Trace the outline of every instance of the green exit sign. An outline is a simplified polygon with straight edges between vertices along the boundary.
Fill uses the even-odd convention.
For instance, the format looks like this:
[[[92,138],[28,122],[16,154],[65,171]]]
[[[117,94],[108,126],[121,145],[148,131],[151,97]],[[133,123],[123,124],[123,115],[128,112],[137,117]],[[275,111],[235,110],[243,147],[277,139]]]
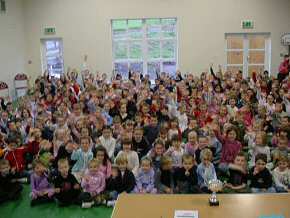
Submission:
[[[246,20],[242,21],[242,28],[245,29],[253,29],[254,27],[254,22],[250,20]]]
[[[49,27],[44,29],[44,34],[47,35],[52,35],[56,33],[56,31],[54,27]]]

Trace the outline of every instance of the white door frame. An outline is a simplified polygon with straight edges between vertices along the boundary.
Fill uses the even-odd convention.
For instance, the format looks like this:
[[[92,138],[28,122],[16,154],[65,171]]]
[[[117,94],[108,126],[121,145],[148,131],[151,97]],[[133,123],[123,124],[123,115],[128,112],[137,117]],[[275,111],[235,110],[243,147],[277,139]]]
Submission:
[[[248,71],[248,67],[252,64],[249,64],[249,51],[264,51],[265,53],[264,63],[260,65],[264,65],[264,70],[267,70],[271,75],[271,33],[267,32],[256,32],[254,33],[225,33],[226,53],[225,51],[226,68],[226,70],[228,66],[242,66],[239,64],[228,64],[227,61],[227,52],[230,51],[243,51],[243,78],[247,78],[249,74]],[[265,37],[265,49],[249,49],[249,40],[248,36],[252,36],[250,35],[264,35]],[[227,36],[242,36],[243,38],[243,49],[228,49],[227,46]],[[254,64],[253,65],[257,66],[260,64]]]

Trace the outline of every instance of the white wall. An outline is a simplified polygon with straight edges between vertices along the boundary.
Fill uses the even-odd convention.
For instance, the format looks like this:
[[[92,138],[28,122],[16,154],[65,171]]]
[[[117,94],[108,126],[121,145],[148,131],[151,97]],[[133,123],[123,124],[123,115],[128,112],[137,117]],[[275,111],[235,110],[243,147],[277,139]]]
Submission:
[[[24,6],[26,45],[26,60],[31,60],[32,64],[26,64],[26,71],[37,76],[41,70],[40,39],[45,37],[43,33],[43,26],[56,26],[56,37],[63,37],[65,66],[77,67],[81,65],[83,55],[88,53],[91,68],[104,72],[112,72],[112,46],[110,20],[116,18],[170,17],[178,17],[179,57],[179,68],[183,71],[201,72],[207,68],[210,62],[225,64],[225,43],[224,34],[230,32],[245,32],[241,27],[241,19],[252,19],[256,27],[248,32],[270,32],[272,41],[272,71],[276,73],[280,60],[280,53],[286,52],[286,48],[282,47],[280,43],[280,36],[286,32],[290,32],[290,0],[220,0],[216,1],[210,0],[81,0],[25,0]]]
[[[10,0],[6,2],[7,13],[0,13],[0,80],[7,82],[10,88],[10,94],[14,96],[14,85],[13,81],[14,77],[17,73],[21,73],[25,71],[25,46],[24,25],[23,4],[23,0]]]

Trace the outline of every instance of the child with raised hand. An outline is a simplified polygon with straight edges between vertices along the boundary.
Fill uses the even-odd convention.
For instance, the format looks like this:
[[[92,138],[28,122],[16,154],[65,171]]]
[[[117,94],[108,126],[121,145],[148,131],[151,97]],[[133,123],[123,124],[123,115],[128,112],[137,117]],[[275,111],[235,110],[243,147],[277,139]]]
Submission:
[[[219,169],[224,172],[227,172],[229,167],[229,164],[233,163],[236,156],[242,149],[242,145],[240,141],[237,140],[237,131],[235,127],[233,126],[226,130],[226,132],[225,136],[221,136],[218,132],[218,136],[217,134],[219,140],[222,144],[223,145],[222,148],[221,161],[220,159]]]
[[[113,156],[114,158],[114,153],[116,145],[116,140],[112,135],[112,131],[110,127],[109,126],[105,126],[103,129],[102,134],[98,139],[98,140],[97,144],[102,145],[107,151],[109,157],[112,161]]]
[[[148,153],[147,155],[152,161],[153,167],[155,171],[160,168],[161,160],[165,152],[165,147],[163,141],[158,138],[158,139],[155,140],[153,147]]]
[[[290,173],[289,164],[289,159],[288,157],[284,155],[280,155],[280,156],[277,161],[277,165],[275,169],[274,169],[272,173],[274,182],[275,188],[277,192],[289,192],[290,188]]]
[[[69,164],[67,159],[60,159],[58,162],[58,167],[59,175],[55,178],[54,182],[55,190],[55,195],[57,202],[59,206],[67,206],[73,204],[79,204],[80,202],[80,193],[81,193],[80,189],[80,185],[74,175],[69,172]]]
[[[44,163],[38,159],[35,159],[32,164],[33,168],[33,172],[31,175],[31,180],[30,178],[31,184],[31,195],[30,193],[31,199],[31,206],[34,206],[38,204],[50,202],[53,200],[53,196],[55,192],[55,190],[51,185],[48,180],[47,169]]]
[[[240,193],[244,193],[248,191],[247,188],[247,164],[246,157],[244,153],[239,153],[236,157],[233,164],[233,167],[230,167],[229,172],[229,179],[225,185],[225,188],[224,192],[228,192],[230,193],[235,192]]]
[[[106,179],[110,177],[111,175],[111,162],[108,155],[107,150],[102,146],[98,146],[97,148],[96,146],[94,153],[95,151],[95,157],[99,162],[100,160],[101,164],[99,168],[101,172],[105,175]]]
[[[161,159],[161,163],[160,167],[156,172],[156,179],[155,177],[156,186],[158,193],[169,194],[173,194],[174,192],[174,174],[172,164],[172,158],[169,156],[163,156]]]
[[[176,193],[188,194],[193,193],[199,193],[200,191],[198,186],[197,169],[193,156],[186,154],[182,156],[182,168],[177,169],[174,174],[174,178],[175,188]]]
[[[267,161],[267,155],[263,154],[257,154],[255,158],[255,165],[252,169],[251,168],[249,173],[250,185],[251,191],[254,193],[266,193],[264,192],[272,193],[276,190],[272,187],[273,183],[272,176],[270,172],[266,167]]]
[[[91,150],[90,149],[90,139],[87,137],[83,137],[85,138],[81,138],[81,148],[74,150],[71,156],[71,159],[76,161],[72,169],[72,174],[76,177],[77,181],[81,182],[81,178],[83,175],[88,166],[88,164],[93,158],[93,154]]]
[[[178,135],[173,135],[171,141],[171,146],[165,153],[165,155],[169,155],[172,159],[173,163],[173,168],[176,169],[182,167],[182,157],[184,153],[184,149],[181,146],[181,141]]]
[[[202,150],[200,155],[201,161],[202,162],[198,165],[197,170],[198,184],[202,192],[206,192],[207,193],[209,192],[208,185],[211,180],[213,180],[217,179],[216,172],[214,166],[211,162],[211,161],[213,157],[212,153],[210,149],[205,148],[205,149]]]
[[[105,189],[105,176],[101,171],[100,169],[102,162],[96,159],[94,159],[89,162],[88,167],[82,179],[81,186],[83,189],[83,193],[81,194],[82,204],[82,208],[90,208],[95,204],[100,205],[104,199],[103,198],[102,193]]]
[[[122,144],[122,149],[118,154],[116,158],[117,160],[118,158],[118,157],[124,154],[127,158],[128,163],[127,168],[132,171],[134,175],[137,175],[138,170],[139,166],[139,160],[137,152],[131,150],[132,148],[132,142],[128,140],[124,140]]]
[[[155,187],[155,174],[154,170],[152,166],[152,160],[148,157],[144,157],[141,161],[141,167],[140,167],[136,176],[136,185],[134,189],[134,192],[137,193],[145,194],[146,193],[150,193],[152,194],[157,192],[157,190]]]
[[[20,197],[22,189],[23,189],[22,185],[20,184],[14,179],[15,169],[11,169],[10,165],[8,160],[2,159],[0,159],[0,204],[4,202],[12,200],[16,200]]]

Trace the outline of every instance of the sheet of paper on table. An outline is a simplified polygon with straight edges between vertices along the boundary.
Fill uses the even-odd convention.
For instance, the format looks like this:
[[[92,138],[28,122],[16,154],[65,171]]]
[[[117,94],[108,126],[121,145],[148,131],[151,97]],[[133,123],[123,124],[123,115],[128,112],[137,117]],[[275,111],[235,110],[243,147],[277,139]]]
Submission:
[[[184,210],[176,210],[175,213],[174,218],[198,218],[198,211]]]
[[[284,216],[280,215],[271,215],[267,216],[261,216],[258,218],[286,218]]]

